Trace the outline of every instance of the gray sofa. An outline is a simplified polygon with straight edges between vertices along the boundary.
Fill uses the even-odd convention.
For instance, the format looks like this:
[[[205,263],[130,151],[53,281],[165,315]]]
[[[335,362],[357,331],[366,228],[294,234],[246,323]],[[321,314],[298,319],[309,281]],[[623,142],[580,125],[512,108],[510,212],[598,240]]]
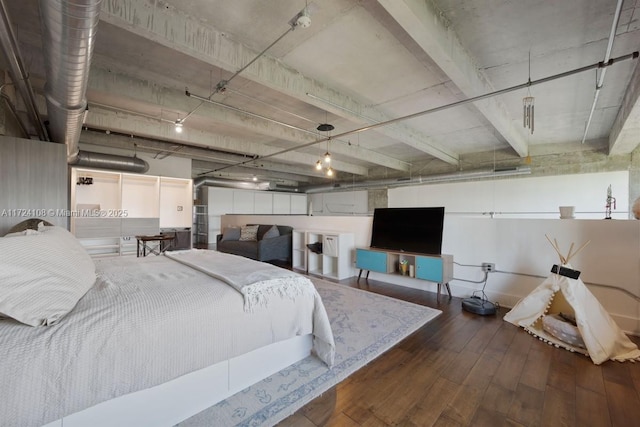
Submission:
[[[267,233],[271,235],[276,233],[270,230],[274,224],[259,224],[257,232],[257,240],[247,241],[239,240],[240,234],[240,227],[230,228],[223,229],[223,234],[217,234],[217,251],[243,256],[259,261],[285,260],[291,262],[292,244],[292,234],[293,228],[289,226],[276,225],[278,236],[264,238]]]

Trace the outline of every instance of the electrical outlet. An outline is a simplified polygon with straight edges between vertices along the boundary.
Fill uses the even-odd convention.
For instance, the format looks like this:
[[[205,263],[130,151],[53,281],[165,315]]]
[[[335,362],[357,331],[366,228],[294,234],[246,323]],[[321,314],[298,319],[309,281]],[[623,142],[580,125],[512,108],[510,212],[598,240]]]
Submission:
[[[496,271],[495,270],[495,264],[493,263],[488,263],[484,262],[486,263],[482,263],[482,270],[488,272]]]

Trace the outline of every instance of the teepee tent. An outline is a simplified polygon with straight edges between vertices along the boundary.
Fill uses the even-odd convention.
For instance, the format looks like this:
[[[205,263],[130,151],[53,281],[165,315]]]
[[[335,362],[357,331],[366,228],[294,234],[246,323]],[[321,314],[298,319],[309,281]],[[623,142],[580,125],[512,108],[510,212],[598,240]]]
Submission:
[[[521,300],[504,316],[504,320],[522,327],[530,333],[554,345],[589,355],[595,364],[600,364],[609,359],[619,361],[640,359],[640,350],[622,331],[600,303],[579,278],[574,279],[563,275],[552,273],[547,279]],[[566,258],[561,255],[556,241],[554,247],[560,256],[563,267],[571,269],[568,259],[578,253],[571,255],[571,248]]]

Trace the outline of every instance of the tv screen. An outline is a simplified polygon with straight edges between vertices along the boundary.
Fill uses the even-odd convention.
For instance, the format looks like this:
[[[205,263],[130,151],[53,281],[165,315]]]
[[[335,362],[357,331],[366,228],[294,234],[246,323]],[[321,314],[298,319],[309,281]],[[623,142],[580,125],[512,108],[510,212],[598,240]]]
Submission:
[[[441,254],[444,216],[444,207],[413,207],[409,208],[376,208],[374,211],[371,241],[371,247],[381,249],[437,255]]]

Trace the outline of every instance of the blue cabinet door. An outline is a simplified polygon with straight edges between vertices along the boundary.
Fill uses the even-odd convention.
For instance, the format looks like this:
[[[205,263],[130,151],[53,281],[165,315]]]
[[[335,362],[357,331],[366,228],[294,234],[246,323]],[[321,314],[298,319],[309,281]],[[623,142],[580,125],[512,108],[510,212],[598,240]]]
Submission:
[[[364,249],[356,249],[356,268],[363,270],[375,271],[378,272],[387,273],[387,257],[386,253],[382,252],[375,251],[371,251]]]
[[[442,259],[438,257],[432,257],[416,256],[416,278],[427,280],[433,282],[442,283],[443,274],[442,276],[443,266]]]

